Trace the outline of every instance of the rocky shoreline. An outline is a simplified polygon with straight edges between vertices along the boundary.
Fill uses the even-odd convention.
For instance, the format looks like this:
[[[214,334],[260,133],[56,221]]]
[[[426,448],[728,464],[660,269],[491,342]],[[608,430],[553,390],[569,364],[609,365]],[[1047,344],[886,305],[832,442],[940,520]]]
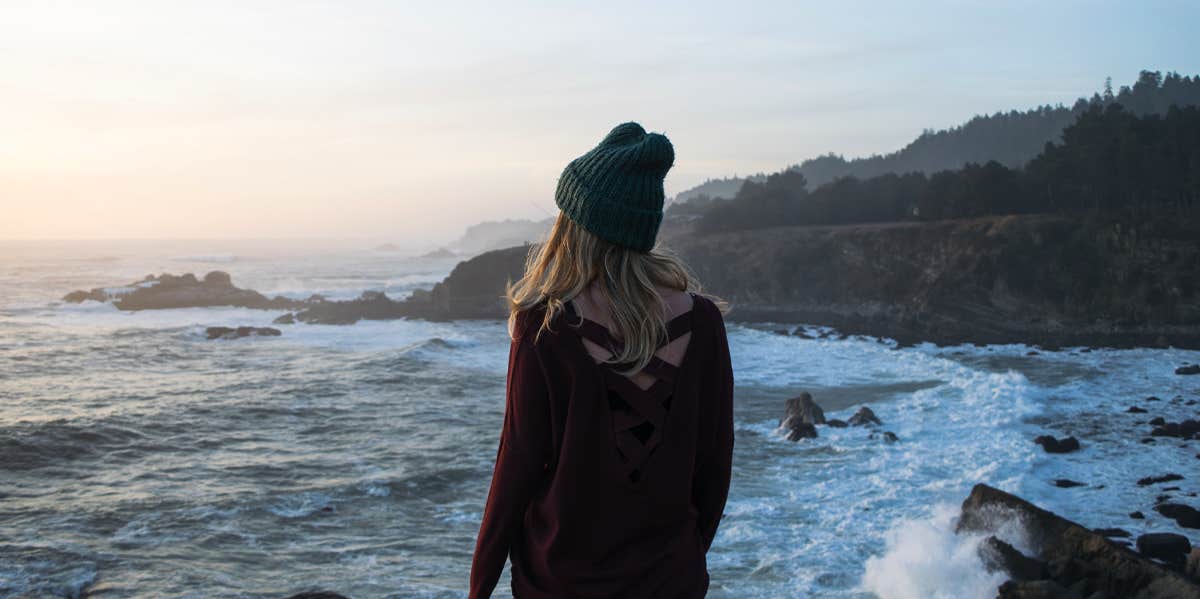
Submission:
[[[1093,223],[1048,216],[1009,216],[973,220],[831,227],[787,227],[706,235],[671,228],[670,247],[694,269],[707,290],[731,303],[730,321],[830,326],[843,334],[896,339],[902,346],[926,341],[940,345],[1023,343],[1049,349],[1064,347],[1153,347],[1200,348],[1200,247],[1192,231]],[[419,318],[433,320],[504,318],[504,284],[521,276],[529,245],[486,252],[459,263],[444,280],[401,301],[372,290],[353,300],[268,298],[256,292],[234,287],[228,274],[214,271],[201,280],[190,274],[152,276],[123,288],[72,292],[64,301],[111,301],[122,310],[225,305],[289,311],[277,323],[350,324],[363,319]]]
[[[999,599],[1098,599],[1122,597],[1157,598],[1200,598],[1200,547],[1193,547],[1188,537],[1176,532],[1150,532],[1131,539],[1131,533],[1117,526],[1092,530],[1035,506],[1028,501],[980,483],[965,501],[954,532],[987,536],[979,543],[979,555],[988,572],[1000,571],[1012,577],[998,588]],[[884,425],[869,407],[863,405],[845,421],[826,418],[824,410],[807,391],[787,400],[776,433],[793,442],[820,437],[819,427],[863,427],[870,431],[867,436],[891,443],[902,442],[896,435],[880,428]],[[1141,477],[1135,483],[1140,487],[1154,486],[1159,492],[1152,509],[1182,529],[1200,529],[1200,511],[1189,503],[1196,493],[1183,493],[1173,483],[1184,480],[1186,475],[1171,472]],[[1200,421],[1168,422],[1159,417],[1147,421],[1150,442],[1159,437],[1173,438],[1183,442],[1200,440]],[[1041,435],[1032,440],[1048,454],[1063,454],[1079,451],[1082,446],[1078,438]],[[1061,478],[1050,482],[1061,489],[1089,485],[1085,482]],[[1133,405],[1125,413],[1144,414],[1149,410]],[[1172,403],[1197,406],[1197,400],[1174,399]],[[1033,551],[1027,556],[1013,545],[1029,545]],[[1146,519],[1141,510],[1129,513],[1131,520]]]

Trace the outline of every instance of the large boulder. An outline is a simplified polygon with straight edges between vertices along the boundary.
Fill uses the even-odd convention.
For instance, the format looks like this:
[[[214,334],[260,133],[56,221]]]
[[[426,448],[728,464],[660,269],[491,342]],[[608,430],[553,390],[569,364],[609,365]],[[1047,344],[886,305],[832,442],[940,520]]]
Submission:
[[[1182,535],[1174,533],[1149,533],[1139,536],[1136,542],[1138,551],[1145,556],[1155,558],[1182,568],[1192,548],[1189,540]]]
[[[999,537],[1011,529],[1014,521],[1019,523],[1034,554],[1026,557],[1046,564],[1045,577],[1039,580],[1009,581],[998,590],[1001,597],[1064,597],[1068,591],[1087,598],[1101,592],[1102,596],[1138,599],[1200,599],[1200,587],[1180,573],[1116,543],[1093,531],[1008,493],[979,483],[962,504],[962,511],[956,527],[957,532],[990,534]],[[990,563],[1014,563],[1020,565],[1005,568],[1014,579],[1028,577],[1034,568],[1026,567],[1030,562],[1010,555],[1006,559],[994,560]]]

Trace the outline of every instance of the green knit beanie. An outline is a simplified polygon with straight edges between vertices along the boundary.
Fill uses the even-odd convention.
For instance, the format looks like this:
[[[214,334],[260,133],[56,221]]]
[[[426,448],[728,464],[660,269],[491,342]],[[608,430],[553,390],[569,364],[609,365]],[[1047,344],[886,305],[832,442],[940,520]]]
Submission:
[[[637,122],[627,122],[617,126],[593,149],[569,163],[559,179],[555,196],[556,204],[567,217],[586,230],[611,243],[641,251],[648,251],[653,247],[663,215],[664,194],[663,181],[674,160],[673,146],[663,134],[648,133]]]

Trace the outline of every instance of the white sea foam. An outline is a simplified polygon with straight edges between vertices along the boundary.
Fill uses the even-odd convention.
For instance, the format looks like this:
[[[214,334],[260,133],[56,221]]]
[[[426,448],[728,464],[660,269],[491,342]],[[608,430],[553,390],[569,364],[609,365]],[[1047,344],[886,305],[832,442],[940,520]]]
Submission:
[[[953,532],[957,506],[941,504],[928,519],[903,520],[886,533],[884,554],[866,559],[862,584],[863,590],[873,593],[882,599],[990,599],[996,595],[996,588],[1007,578],[1002,572],[986,572],[978,552],[983,535],[960,535]]]

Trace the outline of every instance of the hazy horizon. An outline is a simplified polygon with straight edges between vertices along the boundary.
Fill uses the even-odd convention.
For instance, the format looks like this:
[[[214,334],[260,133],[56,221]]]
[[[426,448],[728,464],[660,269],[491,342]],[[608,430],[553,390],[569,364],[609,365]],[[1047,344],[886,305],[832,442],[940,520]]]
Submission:
[[[852,157],[898,150],[924,130],[951,127],[979,114],[1071,102],[1100,88],[1107,75],[1115,85],[1131,84],[1140,69],[1200,73],[1200,49],[1187,25],[1200,21],[1200,7],[1172,3],[1032,4],[923,3],[913,7],[861,2],[849,8],[762,2],[752,8],[690,3],[673,7],[607,4],[602,8],[519,5],[492,7],[310,3],[121,3],[20,3],[10,6],[0,30],[0,61],[6,110],[0,111],[0,239],[297,239],[388,241],[412,248],[449,241],[474,222],[553,215],[553,187],[565,162],[592,147],[613,124],[632,119],[673,139],[678,159],[666,182],[669,196],[711,178],[773,171],[829,151]]]

